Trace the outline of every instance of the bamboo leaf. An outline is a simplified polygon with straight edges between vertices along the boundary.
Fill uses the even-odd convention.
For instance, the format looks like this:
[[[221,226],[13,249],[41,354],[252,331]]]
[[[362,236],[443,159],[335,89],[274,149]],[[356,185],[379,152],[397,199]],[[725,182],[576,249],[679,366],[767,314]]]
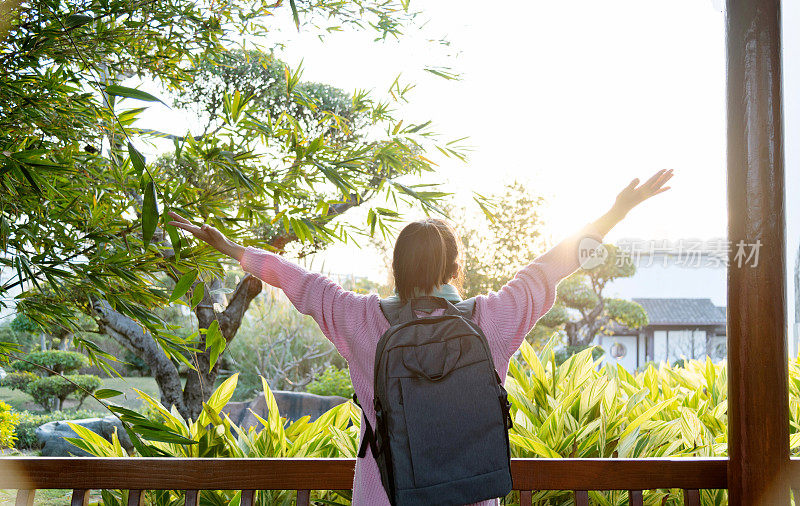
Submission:
[[[186,273],[179,279],[174,288],[169,300],[173,302],[183,296],[188,290],[197,277],[198,273],[197,269],[192,269]]]
[[[76,28],[92,21],[95,19],[91,16],[79,14],[75,14],[66,17],[64,24],[65,28]]]
[[[300,26],[299,13],[296,4],[295,0],[290,0],[290,5],[292,12],[293,19],[298,30],[299,31]]]
[[[105,399],[115,397],[123,394],[123,392],[117,390],[111,389],[98,389],[94,394],[96,398],[101,399]]]
[[[146,250],[155,231],[160,213],[158,209],[155,183],[151,179],[146,185],[142,209],[142,230],[144,247]]]
[[[104,90],[108,95],[117,96],[150,102],[159,102],[168,107],[167,104],[160,99],[149,93],[140,90],[119,85],[109,85]]]
[[[134,167],[137,177],[141,177],[142,174],[145,170],[145,157],[135,148],[131,142],[128,142],[128,151],[131,162]]]
[[[194,310],[198,304],[202,301],[205,293],[205,283],[198,283],[195,287],[193,294],[190,301],[190,305],[192,310]]]
[[[209,326],[205,334],[206,350],[210,349],[210,363],[209,368],[212,370],[219,356],[224,350],[226,342],[219,328],[219,320],[214,320]]]

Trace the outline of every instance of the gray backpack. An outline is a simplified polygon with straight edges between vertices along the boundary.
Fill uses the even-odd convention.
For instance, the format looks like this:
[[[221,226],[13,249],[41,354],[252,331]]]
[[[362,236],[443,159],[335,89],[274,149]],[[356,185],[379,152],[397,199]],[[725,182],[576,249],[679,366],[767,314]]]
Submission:
[[[459,505],[505,496],[512,490],[508,429],[512,426],[506,392],[495,369],[487,341],[481,330],[472,320],[475,300],[469,299],[454,305],[441,297],[424,297],[411,300],[404,304],[396,300],[381,300],[381,308],[391,326],[378,341],[375,361],[374,398],[377,426],[373,430],[368,421],[358,456],[364,458],[368,444],[379,467],[383,486],[392,505]],[[444,308],[444,315],[417,317],[414,311]]]

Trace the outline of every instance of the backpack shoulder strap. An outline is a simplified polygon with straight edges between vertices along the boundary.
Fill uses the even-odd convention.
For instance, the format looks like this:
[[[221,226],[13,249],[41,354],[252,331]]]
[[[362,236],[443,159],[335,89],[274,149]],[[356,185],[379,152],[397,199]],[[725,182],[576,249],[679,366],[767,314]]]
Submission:
[[[402,322],[401,312],[405,305],[405,304],[395,297],[396,298],[390,298],[380,299],[379,302],[380,309],[391,326],[397,325]]]

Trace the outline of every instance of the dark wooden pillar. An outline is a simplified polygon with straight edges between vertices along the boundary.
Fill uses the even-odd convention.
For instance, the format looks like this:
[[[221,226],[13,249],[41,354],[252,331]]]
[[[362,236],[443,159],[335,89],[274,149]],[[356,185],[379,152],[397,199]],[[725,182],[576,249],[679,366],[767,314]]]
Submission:
[[[728,0],[726,15],[727,52],[728,230],[731,249],[728,273],[728,306],[729,456],[728,477],[730,505],[789,505],[788,466],[789,461],[788,426],[786,288],[784,194],[784,170],[781,73],[780,0]],[[738,265],[735,258],[739,241],[750,246],[760,240],[758,262]]]

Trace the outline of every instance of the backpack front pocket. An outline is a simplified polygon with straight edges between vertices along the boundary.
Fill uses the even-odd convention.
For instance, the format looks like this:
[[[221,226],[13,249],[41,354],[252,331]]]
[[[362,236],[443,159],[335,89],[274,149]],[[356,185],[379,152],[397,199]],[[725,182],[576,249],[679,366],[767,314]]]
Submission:
[[[451,371],[445,376],[432,381],[424,377],[400,377],[403,404],[415,487],[426,487],[507,468],[506,454],[505,450],[507,443],[504,427],[497,422],[502,416],[494,377],[491,373],[493,366],[485,360],[466,365]]]

